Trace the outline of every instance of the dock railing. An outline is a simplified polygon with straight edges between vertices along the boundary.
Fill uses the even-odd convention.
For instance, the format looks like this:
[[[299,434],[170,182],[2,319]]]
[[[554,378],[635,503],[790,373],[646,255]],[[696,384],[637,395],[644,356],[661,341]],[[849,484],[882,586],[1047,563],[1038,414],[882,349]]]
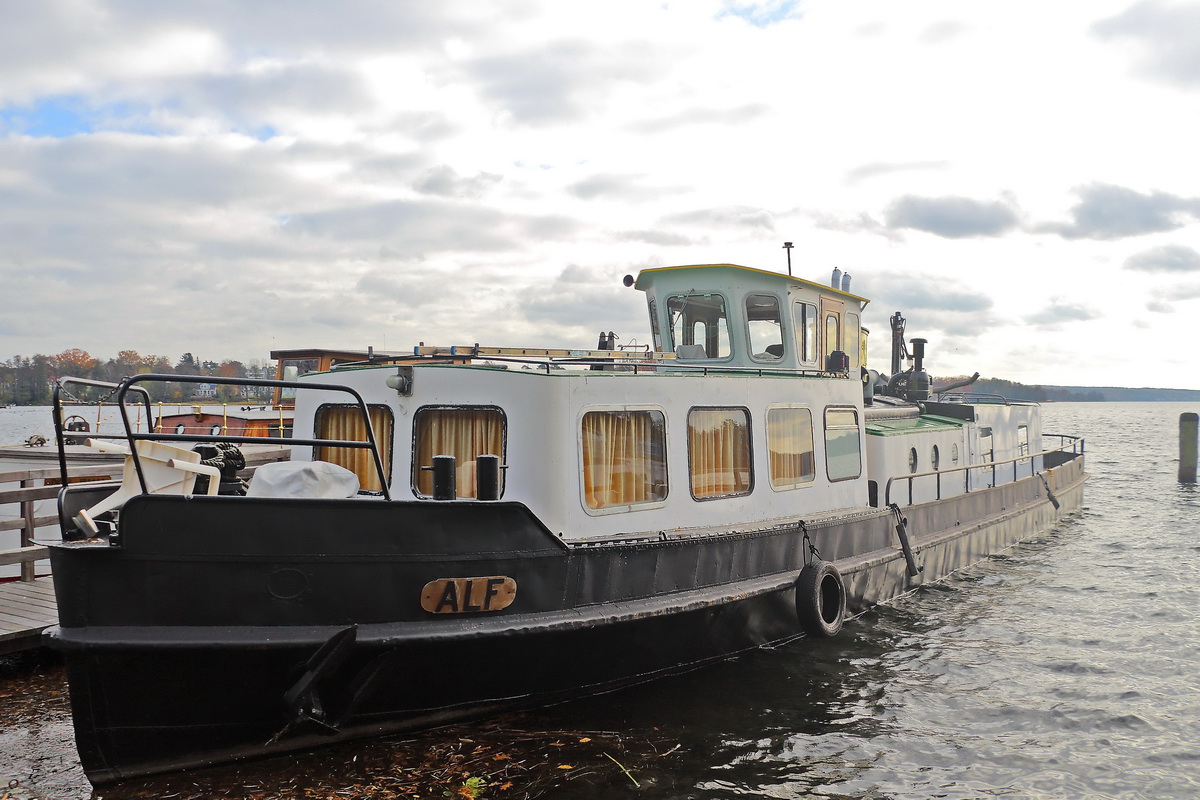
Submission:
[[[0,487],[19,483],[19,488],[0,488],[0,508],[18,506],[20,513],[15,518],[0,520],[0,531],[20,530],[20,545],[14,549],[0,550],[0,566],[20,565],[20,581],[34,580],[35,562],[48,558],[48,548],[35,543],[36,529],[58,524],[58,514],[38,516],[36,506],[38,501],[56,498],[61,487],[60,469],[56,468],[30,469],[0,473]],[[106,480],[120,477],[123,467],[121,462],[72,468],[70,472],[72,482]]]
[[[893,484],[899,481],[907,482],[907,505],[914,505],[914,482],[922,478],[934,478],[935,494],[932,500],[943,500],[943,477],[962,473],[962,493],[967,494],[973,491],[997,485],[998,477],[1007,477],[1007,469],[1002,476],[998,469],[1012,465],[1012,483],[1023,477],[1022,465],[1027,464],[1028,478],[1036,475],[1036,459],[1041,458],[1044,466],[1047,459],[1053,460],[1054,454],[1063,454],[1062,461],[1069,460],[1066,455],[1073,457],[1084,454],[1085,441],[1082,437],[1060,434],[1043,434],[1043,438],[1058,438],[1060,445],[1035,454],[1020,455],[1015,458],[890,477],[885,486],[885,507],[893,503],[891,495]],[[977,484],[972,480],[972,474],[981,475],[990,473],[990,482],[985,481]]]

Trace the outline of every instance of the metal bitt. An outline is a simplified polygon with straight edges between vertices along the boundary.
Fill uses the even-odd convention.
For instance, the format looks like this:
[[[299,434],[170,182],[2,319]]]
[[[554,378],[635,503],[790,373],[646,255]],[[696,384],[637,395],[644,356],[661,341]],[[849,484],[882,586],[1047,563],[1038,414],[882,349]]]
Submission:
[[[498,500],[500,496],[500,480],[501,468],[499,456],[487,454],[478,456],[476,462],[476,495],[478,500]]]
[[[1200,442],[1200,415],[1194,412],[1181,413],[1180,420],[1179,444],[1180,452],[1178,482],[1193,484],[1197,482],[1198,445]]]
[[[457,494],[456,457],[447,455],[436,455],[432,458],[433,486],[433,499],[438,500],[456,500]]]

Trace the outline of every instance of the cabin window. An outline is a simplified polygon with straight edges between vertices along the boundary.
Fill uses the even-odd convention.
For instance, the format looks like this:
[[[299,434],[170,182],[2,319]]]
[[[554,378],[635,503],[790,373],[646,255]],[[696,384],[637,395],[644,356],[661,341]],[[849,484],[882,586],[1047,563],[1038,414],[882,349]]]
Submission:
[[[604,410],[585,413],[582,420],[581,445],[584,501],[589,509],[610,509],[663,501],[667,493],[665,416],[658,410]]]
[[[834,351],[841,350],[841,343],[838,314],[833,313],[828,313],[825,318],[825,356],[831,355]]]
[[[831,482],[859,477],[861,472],[860,438],[857,410],[849,408],[828,408],[825,412],[825,442],[827,474]]]
[[[983,426],[979,428],[979,439],[981,463],[991,463],[994,459],[994,449],[992,433],[992,428],[989,426]]]
[[[931,469],[936,472],[940,467],[940,452],[937,445],[933,445],[931,449]]]
[[[422,496],[433,496],[433,471],[421,468],[433,466],[433,456],[442,455],[454,456],[456,460],[456,496],[462,498],[476,498],[476,462],[479,455],[499,455],[501,465],[505,464],[506,420],[504,413],[496,407],[426,407],[418,410],[414,419],[415,454],[412,479],[415,494]],[[505,471],[501,469],[500,490],[502,495],[505,485]]]
[[[771,486],[777,490],[790,489],[812,483],[815,479],[815,459],[812,418],[809,408],[781,408],[769,408],[767,416],[767,437]]]
[[[662,336],[656,301],[654,297],[648,297],[648,306],[653,345],[656,351],[662,351]]]
[[[360,407],[351,405],[322,405],[317,411],[315,423],[315,438],[353,441],[369,441]],[[314,459],[339,465],[355,473],[359,480],[360,489],[370,491],[382,491],[383,486],[369,448],[315,447]],[[391,409],[382,405],[368,405],[370,421],[388,482],[391,478],[392,447],[394,420]]]
[[[674,295],[667,300],[673,348],[679,358],[725,358],[731,355],[726,305],[722,295],[711,294]]]
[[[783,337],[779,301],[774,295],[755,295],[746,298],[746,312],[751,354],[754,359],[768,361],[781,361],[783,357]]]
[[[798,339],[798,347],[800,360],[804,363],[812,364],[817,361],[817,307],[813,304],[798,301],[793,304],[794,323]]]
[[[295,358],[293,359],[284,359],[280,362],[279,374],[282,380],[293,381],[304,375],[319,371],[319,360],[315,358]],[[293,387],[280,387],[280,395],[276,400],[277,404],[280,400],[287,400],[294,403],[297,389]]]
[[[849,367],[852,373],[858,371],[860,364],[860,354],[861,346],[855,346],[860,340],[859,315],[852,313],[845,313],[845,350],[849,359]]]
[[[1017,457],[1021,458],[1029,456],[1029,442],[1028,427],[1025,425],[1019,425],[1017,431]]]
[[[749,494],[752,485],[749,413],[743,408],[717,408],[713,409],[693,408],[688,414],[689,460],[692,495],[698,500]]]

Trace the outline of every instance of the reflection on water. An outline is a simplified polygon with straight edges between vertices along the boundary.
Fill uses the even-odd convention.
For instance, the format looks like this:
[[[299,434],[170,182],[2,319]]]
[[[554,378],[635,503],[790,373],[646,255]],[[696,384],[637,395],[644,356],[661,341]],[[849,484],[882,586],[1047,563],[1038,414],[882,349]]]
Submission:
[[[495,783],[487,797],[609,798],[932,798],[1179,798],[1200,796],[1200,636],[1194,610],[1200,606],[1200,492],[1177,484],[1177,417],[1187,404],[1057,404],[1046,407],[1046,431],[1080,432],[1088,438],[1087,510],[1033,541],[852,622],[832,641],[798,642],[627,690],[506,719],[502,734],[531,764],[542,758],[550,769],[503,792]],[[281,774],[308,765],[345,787],[365,776],[346,765],[369,764],[365,777],[393,775],[399,747],[422,748],[420,738],[340,748],[290,761],[278,759],[159,785],[159,795],[253,797],[243,784],[283,793]],[[59,717],[50,720],[43,742],[58,738],[57,760],[30,778],[34,786],[65,785],[53,772],[73,757]],[[550,745],[538,732],[607,731],[606,749],[625,743],[625,751],[579,750],[581,735]],[[0,753],[26,746],[23,741],[0,737]],[[606,752],[630,769],[639,787],[603,756]],[[555,754],[579,772],[556,772]],[[76,784],[64,797],[88,797],[85,786]],[[109,798],[155,796],[119,791],[102,793]],[[187,795],[198,780],[208,795]]]

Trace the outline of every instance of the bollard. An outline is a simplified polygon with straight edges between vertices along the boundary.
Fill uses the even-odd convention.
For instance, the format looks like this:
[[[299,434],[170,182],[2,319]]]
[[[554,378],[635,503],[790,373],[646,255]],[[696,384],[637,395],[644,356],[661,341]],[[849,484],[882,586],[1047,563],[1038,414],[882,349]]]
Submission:
[[[1181,483],[1197,483],[1198,434],[1200,430],[1200,415],[1194,412],[1185,412],[1180,415],[1180,427],[1179,440],[1180,454],[1178,480]]]
[[[432,460],[433,484],[433,499],[438,500],[455,500],[457,496],[456,463],[456,457],[447,455],[435,455]]]
[[[499,463],[500,459],[498,455],[485,454],[477,457],[476,466],[477,473],[476,486],[476,498],[480,500],[498,500],[500,496],[500,472],[502,468]]]

